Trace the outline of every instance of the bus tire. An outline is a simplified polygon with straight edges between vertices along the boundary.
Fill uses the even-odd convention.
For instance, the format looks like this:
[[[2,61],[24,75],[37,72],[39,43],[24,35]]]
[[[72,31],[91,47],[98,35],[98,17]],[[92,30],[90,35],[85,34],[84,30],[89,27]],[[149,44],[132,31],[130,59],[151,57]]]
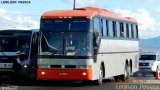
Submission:
[[[120,76],[114,76],[114,81],[116,82],[120,81]]]
[[[132,60],[130,60],[130,75],[133,76],[133,74],[132,69],[133,71],[132,66]]]
[[[157,76],[157,72],[153,72],[153,76],[156,77]]]
[[[96,85],[101,85],[103,82],[103,75],[104,73],[102,65],[100,67],[99,76],[98,80],[95,80],[94,83]]]
[[[124,74],[120,76],[122,81],[125,81],[129,79],[130,77],[130,69],[129,65],[126,64],[125,67]]]

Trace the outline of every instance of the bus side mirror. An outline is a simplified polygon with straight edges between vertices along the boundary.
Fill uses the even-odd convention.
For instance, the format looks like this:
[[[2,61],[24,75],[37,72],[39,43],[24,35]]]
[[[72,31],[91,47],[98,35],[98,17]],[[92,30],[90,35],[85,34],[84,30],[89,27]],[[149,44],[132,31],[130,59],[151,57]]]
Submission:
[[[16,53],[17,56],[20,56],[21,54],[20,50],[19,52],[18,50]]]
[[[35,47],[38,43],[38,35],[36,34],[34,34],[33,39],[32,43],[33,41],[33,45],[35,45]]]
[[[99,45],[100,37],[99,36],[99,32],[95,31],[94,32],[94,45],[97,46]]]
[[[95,31],[94,30],[94,35],[93,40],[94,48],[93,46],[94,50],[94,55],[97,55],[98,51],[98,49],[100,42],[100,36],[99,32]]]

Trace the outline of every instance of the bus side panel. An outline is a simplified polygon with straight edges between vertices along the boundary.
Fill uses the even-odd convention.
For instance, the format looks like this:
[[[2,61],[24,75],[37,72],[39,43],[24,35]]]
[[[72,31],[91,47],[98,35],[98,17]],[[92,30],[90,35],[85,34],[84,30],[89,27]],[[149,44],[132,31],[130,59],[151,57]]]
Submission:
[[[110,77],[119,75],[124,74],[126,60],[128,60],[128,64],[131,59],[132,63],[132,72],[136,72],[138,69],[138,56],[139,54],[138,41],[134,40],[117,40],[103,39],[102,38],[101,43],[98,56],[97,57],[97,62],[94,62],[94,68],[93,73],[94,79],[98,79],[100,65],[103,61],[104,62],[105,68],[105,78],[109,78]]]

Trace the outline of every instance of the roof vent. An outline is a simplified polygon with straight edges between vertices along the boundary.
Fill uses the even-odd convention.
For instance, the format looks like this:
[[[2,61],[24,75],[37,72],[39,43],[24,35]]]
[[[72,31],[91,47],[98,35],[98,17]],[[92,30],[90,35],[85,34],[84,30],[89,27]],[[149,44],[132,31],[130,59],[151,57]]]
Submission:
[[[85,8],[76,8],[73,10],[88,10]]]
[[[131,17],[130,17],[126,17],[124,18],[131,19]]]

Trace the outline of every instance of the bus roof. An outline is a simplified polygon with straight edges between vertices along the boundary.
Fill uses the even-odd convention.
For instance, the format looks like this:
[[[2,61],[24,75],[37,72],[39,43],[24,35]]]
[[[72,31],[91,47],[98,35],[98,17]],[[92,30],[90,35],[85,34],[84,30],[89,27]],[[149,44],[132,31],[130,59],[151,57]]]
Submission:
[[[108,18],[117,19],[130,22],[137,23],[137,22],[134,18],[128,17],[121,17],[115,13],[107,10],[93,7],[86,7],[84,8],[77,8],[73,10],[63,10],[49,11],[43,14],[42,17],[43,18],[47,19],[54,18],[65,18],[80,17],[86,17],[91,18],[97,15],[100,15]]]

